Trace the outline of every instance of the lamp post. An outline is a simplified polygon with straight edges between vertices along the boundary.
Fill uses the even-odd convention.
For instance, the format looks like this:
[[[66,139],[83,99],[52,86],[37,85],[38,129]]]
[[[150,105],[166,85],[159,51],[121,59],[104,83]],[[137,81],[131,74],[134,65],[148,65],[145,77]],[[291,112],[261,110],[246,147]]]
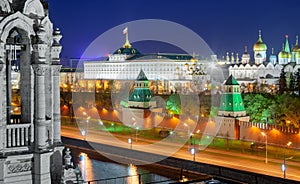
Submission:
[[[268,163],[267,152],[267,143],[268,145],[267,140],[267,134],[265,132],[261,132],[261,133],[265,138],[266,154],[264,155],[266,155],[265,160],[266,165]]]
[[[286,144],[288,145],[284,147],[284,162],[282,166],[282,170],[284,173],[283,174],[285,175],[283,176],[285,180],[286,178],[286,147],[288,147],[293,143],[290,141]]]
[[[190,129],[188,128],[190,128],[188,124],[186,123],[184,123],[184,126],[187,127],[188,143],[188,151],[189,151],[190,137]]]
[[[192,135],[193,141],[193,147],[190,151],[190,152],[193,156],[193,161],[195,161],[196,150],[195,145],[195,139]]]
[[[139,127],[136,127],[135,140],[137,142],[138,133]]]
[[[132,138],[128,138],[128,144],[130,144],[130,149],[132,149]]]

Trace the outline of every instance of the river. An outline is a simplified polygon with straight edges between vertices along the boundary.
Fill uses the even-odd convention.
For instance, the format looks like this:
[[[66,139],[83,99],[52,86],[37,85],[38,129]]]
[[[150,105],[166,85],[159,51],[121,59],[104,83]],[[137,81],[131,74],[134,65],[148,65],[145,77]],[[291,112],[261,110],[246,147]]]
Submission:
[[[72,153],[73,157],[75,163],[78,163],[81,169],[84,181],[88,181],[101,180],[94,183],[117,183],[138,184],[140,179],[142,183],[151,183],[149,182],[165,183],[176,182],[175,178],[173,180],[166,176],[153,172],[153,169],[147,170],[147,168],[143,166],[136,166],[132,164],[128,164],[128,165],[116,163],[109,161],[105,158],[101,157],[95,157],[95,154],[87,153],[81,150],[72,149]],[[159,172],[162,173],[159,167]],[[177,175],[176,178],[180,178]],[[93,183],[95,182],[90,182]]]

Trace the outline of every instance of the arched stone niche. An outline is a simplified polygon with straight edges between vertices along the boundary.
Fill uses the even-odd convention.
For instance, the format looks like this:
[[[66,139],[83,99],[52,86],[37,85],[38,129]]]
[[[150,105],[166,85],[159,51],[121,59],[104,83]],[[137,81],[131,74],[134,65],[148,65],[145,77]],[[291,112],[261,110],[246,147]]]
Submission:
[[[25,3],[23,11],[23,15],[24,14],[30,17],[36,17],[40,18],[45,17],[45,12],[43,6],[39,0],[27,0]]]
[[[5,43],[10,31],[14,28],[19,28],[26,31],[28,33],[28,37],[30,37],[30,35],[35,35],[35,31],[33,29],[34,21],[31,19],[25,16],[21,13],[20,12],[16,12],[16,13],[9,16],[4,19],[0,24],[0,30],[2,30],[2,32],[0,32],[0,40]]]

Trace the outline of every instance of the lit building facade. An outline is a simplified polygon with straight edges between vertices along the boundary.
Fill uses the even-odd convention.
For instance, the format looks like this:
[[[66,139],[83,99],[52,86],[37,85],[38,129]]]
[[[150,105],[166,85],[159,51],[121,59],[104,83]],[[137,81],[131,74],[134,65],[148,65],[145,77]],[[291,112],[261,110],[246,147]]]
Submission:
[[[248,53],[246,48],[242,57],[241,62],[237,62],[229,65],[228,70],[230,75],[234,76],[239,83],[244,86],[255,83],[260,84],[267,84],[274,87],[278,82],[282,68],[284,68],[285,72],[291,73],[295,73],[300,67],[300,51],[298,43],[298,35],[296,38],[296,43],[294,47],[290,51],[290,44],[289,46],[288,36],[286,36],[285,42],[283,45],[282,51],[279,52],[277,57],[274,53],[274,49],[273,48],[268,60],[267,53],[267,45],[262,40],[262,36],[260,30],[258,40],[253,47],[254,57],[254,62],[251,62],[249,53]]]
[[[106,60],[84,61],[84,79],[91,80],[134,80],[139,73],[140,69],[144,71],[150,81],[155,81],[162,86],[162,93],[168,93],[172,92],[187,93],[197,89],[201,91],[205,90],[205,86],[211,78],[203,72],[201,73],[195,71],[202,70],[202,65],[198,64],[197,59],[189,55],[183,54],[165,54],[161,53],[153,54],[142,54],[136,49],[132,47],[128,39],[128,31],[126,34],[126,41],[124,45],[113,53]],[[194,88],[195,89],[190,88],[191,84],[195,80],[202,80],[201,85]],[[196,82],[192,85],[198,84]],[[196,77],[194,76],[201,76],[202,77]]]

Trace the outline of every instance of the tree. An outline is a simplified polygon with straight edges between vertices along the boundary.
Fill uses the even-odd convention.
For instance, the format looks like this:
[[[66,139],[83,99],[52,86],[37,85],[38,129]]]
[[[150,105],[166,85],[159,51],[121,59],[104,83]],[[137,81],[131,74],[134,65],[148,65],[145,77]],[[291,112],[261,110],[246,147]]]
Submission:
[[[295,88],[295,78],[293,73],[290,73],[289,82],[289,91],[293,92],[291,93],[294,94]]]
[[[167,101],[166,105],[166,109],[169,113],[174,114],[181,114],[181,103],[180,96],[177,94],[172,94]]]
[[[245,109],[248,115],[250,115],[250,120],[253,122],[261,122],[266,123],[266,122],[270,123],[272,122],[272,118],[271,112],[274,110],[271,108],[275,107],[273,105],[274,97],[271,96],[267,94],[261,95],[263,94],[245,94],[243,102],[244,100]]]
[[[279,83],[279,93],[282,94],[286,92],[287,92],[287,85],[286,76],[286,72],[285,72],[283,67],[280,74]]]
[[[298,70],[295,74],[295,89],[298,93],[299,96],[300,94],[300,68],[298,68]]]

